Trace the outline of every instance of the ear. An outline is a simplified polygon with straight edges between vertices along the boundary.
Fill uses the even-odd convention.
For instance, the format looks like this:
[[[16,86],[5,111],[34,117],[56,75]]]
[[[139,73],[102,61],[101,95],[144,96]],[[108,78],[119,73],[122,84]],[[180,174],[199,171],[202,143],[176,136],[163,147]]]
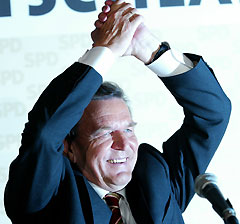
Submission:
[[[67,157],[71,162],[76,163],[76,156],[74,154],[73,150],[71,149],[72,145],[70,141],[69,141],[65,138],[63,142],[64,146],[64,148],[63,155]]]

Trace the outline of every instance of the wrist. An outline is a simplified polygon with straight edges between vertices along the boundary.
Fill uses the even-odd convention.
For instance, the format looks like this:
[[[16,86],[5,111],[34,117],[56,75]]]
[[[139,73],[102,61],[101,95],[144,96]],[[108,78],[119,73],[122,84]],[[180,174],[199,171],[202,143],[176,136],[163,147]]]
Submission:
[[[133,55],[138,59],[144,63],[145,64],[151,63],[155,55],[159,50],[160,46],[159,41],[144,41],[140,43],[139,42],[137,48],[135,50]]]
[[[153,62],[156,55],[158,53],[161,46],[162,45],[158,45],[158,48],[154,51],[152,53],[150,58],[148,57],[149,58],[145,61],[144,62],[145,65],[147,65]]]
[[[156,53],[159,49],[160,42],[159,41],[148,29],[144,24],[141,24],[137,30],[134,36],[132,46],[133,47],[132,51],[132,55],[139,59],[140,60],[145,64],[149,63],[153,58]]]

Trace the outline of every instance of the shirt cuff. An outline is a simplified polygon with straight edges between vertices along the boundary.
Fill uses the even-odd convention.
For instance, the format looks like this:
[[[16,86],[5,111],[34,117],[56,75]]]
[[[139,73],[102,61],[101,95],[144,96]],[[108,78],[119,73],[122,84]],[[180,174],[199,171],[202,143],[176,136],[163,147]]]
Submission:
[[[114,55],[110,49],[106,47],[94,47],[93,49],[87,50],[83,56],[79,58],[79,62],[90,66],[94,68],[97,72],[103,76],[104,76],[111,67],[115,60],[115,56]]]
[[[168,77],[178,75],[188,71],[194,67],[193,64],[193,62],[187,57],[183,54],[174,49],[171,49],[167,51],[162,55],[155,61],[147,66],[147,67],[160,77]]]

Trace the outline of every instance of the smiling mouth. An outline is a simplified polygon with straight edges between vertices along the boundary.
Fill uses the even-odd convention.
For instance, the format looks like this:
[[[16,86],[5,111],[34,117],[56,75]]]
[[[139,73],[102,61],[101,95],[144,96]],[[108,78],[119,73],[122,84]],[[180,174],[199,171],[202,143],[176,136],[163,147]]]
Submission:
[[[110,163],[113,164],[118,164],[125,163],[127,160],[127,158],[123,158],[119,159],[111,159],[106,161]]]

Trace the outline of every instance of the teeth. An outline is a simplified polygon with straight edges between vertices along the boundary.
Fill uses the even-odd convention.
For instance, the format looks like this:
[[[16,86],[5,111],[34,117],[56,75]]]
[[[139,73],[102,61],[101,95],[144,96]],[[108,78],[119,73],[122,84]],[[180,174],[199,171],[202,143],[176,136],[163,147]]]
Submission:
[[[123,163],[127,161],[127,158],[122,158],[124,159],[114,159],[108,160],[108,162],[114,164],[119,163]]]

